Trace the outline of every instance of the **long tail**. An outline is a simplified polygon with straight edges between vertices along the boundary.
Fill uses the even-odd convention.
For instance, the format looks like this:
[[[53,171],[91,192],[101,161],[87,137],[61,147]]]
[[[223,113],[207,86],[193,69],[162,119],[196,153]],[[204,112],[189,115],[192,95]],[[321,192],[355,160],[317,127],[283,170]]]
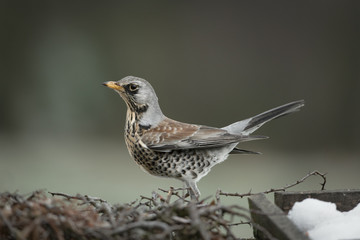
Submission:
[[[259,128],[264,124],[267,122],[279,117],[295,112],[300,110],[300,108],[304,106],[305,102],[304,100],[299,100],[277,107],[255,116],[241,121],[236,122],[223,128],[232,134],[241,134],[247,136],[252,133]]]

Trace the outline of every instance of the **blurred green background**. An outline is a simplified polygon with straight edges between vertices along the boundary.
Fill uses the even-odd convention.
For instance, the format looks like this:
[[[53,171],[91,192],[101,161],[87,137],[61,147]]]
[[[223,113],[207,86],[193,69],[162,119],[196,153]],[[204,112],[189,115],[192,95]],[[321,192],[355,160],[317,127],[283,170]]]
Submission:
[[[1,39],[0,132],[0,191],[19,191],[24,193],[43,188],[53,192],[79,193],[97,196],[112,202],[129,202],[158,188],[181,187],[181,182],[153,177],[141,171],[129,157],[123,139],[126,106],[117,94],[101,85],[104,81],[115,80],[131,75],[145,78],[154,86],[164,113],[171,118],[182,121],[220,127],[294,100],[306,99],[306,107],[300,112],[272,122],[259,130],[258,134],[272,136],[269,140],[242,144],[244,148],[265,153],[257,156],[231,156],[228,161],[216,167],[198,185],[204,197],[215,193],[218,188],[230,192],[261,191],[291,183],[314,169],[328,173],[328,188],[359,188],[360,76],[360,1],[96,1],[2,1],[0,10],[2,35]],[[299,189],[318,189],[319,178],[303,184]],[[231,202],[238,199],[224,199]]]

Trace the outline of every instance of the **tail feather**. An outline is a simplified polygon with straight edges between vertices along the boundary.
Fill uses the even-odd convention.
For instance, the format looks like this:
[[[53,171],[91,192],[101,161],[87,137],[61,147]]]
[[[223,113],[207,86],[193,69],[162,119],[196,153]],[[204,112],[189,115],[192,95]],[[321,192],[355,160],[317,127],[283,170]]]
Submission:
[[[277,107],[255,116],[232,124],[223,128],[232,134],[241,134],[247,136],[252,133],[259,128],[264,124],[267,122],[277,118],[300,110],[300,108],[304,106],[305,103],[304,100],[299,100]]]
[[[239,142],[244,142],[256,140],[268,139],[270,137],[266,136],[258,135],[254,135],[248,136],[250,135],[243,135],[239,140]]]
[[[232,154],[261,154],[260,152],[256,152],[248,150],[240,149],[236,147],[229,153]]]

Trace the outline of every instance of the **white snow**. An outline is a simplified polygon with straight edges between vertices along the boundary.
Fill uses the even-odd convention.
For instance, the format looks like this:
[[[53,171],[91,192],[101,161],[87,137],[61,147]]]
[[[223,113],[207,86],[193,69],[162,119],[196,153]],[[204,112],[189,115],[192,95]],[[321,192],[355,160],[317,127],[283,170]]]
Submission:
[[[309,198],[300,202],[296,202],[293,207],[289,212],[288,216],[300,230],[304,232],[313,240],[326,240],[349,239],[360,239],[360,203],[352,210],[348,212],[341,212],[336,209],[336,205],[333,203],[321,201],[316,199]]]

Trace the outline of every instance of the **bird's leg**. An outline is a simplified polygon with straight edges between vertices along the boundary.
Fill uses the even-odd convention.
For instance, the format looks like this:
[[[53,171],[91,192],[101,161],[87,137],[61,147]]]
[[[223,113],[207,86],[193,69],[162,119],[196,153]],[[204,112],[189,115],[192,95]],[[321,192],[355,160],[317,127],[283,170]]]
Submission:
[[[188,190],[191,200],[195,200],[197,202],[200,196],[200,192],[196,184],[196,182],[189,181],[185,181],[186,187],[187,185]]]
[[[186,181],[181,182],[183,183],[183,198],[185,198],[186,194],[189,193],[190,196],[190,194],[188,190],[189,188],[188,185],[184,182]]]

